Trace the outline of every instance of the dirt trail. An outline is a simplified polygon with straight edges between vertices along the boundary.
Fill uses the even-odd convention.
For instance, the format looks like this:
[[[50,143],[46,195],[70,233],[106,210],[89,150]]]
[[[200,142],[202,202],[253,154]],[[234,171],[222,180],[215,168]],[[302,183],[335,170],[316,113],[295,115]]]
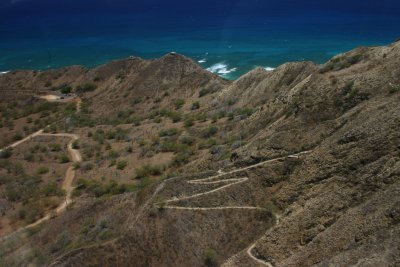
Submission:
[[[79,136],[75,134],[63,133],[54,134],[48,133],[44,133],[44,129],[42,129],[28,136],[23,139],[12,144],[0,150],[0,152],[6,149],[16,147],[27,141],[32,139],[37,136],[63,137],[67,137],[71,139],[67,146],[68,152],[70,156],[73,163],[80,162],[82,161],[82,157],[79,150],[73,148],[74,141],[78,140]],[[71,165],[66,172],[65,178],[63,182],[62,187],[66,194],[65,201],[61,204],[54,210],[57,215],[63,212],[72,201],[72,193],[74,188],[72,186],[75,176],[75,171],[73,166]],[[7,235],[0,238],[0,241],[3,241],[18,233],[22,232],[22,231],[36,226],[50,219],[51,217],[51,212],[50,212],[42,218],[33,223],[23,227]],[[77,101],[77,113],[80,109],[80,104],[81,100]]]
[[[250,179],[247,177],[238,178],[220,179],[226,176],[232,174],[251,169],[269,163],[279,161],[284,159],[293,158],[298,158],[303,155],[310,153],[312,151],[305,151],[298,153],[273,159],[266,160],[256,164],[249,166],[237,169],[227,172],[223,172],[219,170],[217,175],[206,178],[187,181],[187,183],[192,184],[205,185],[223,183],[228,183],[221,186],[217,188],[201,193],[194,194],[189,196],[178,197],[174,197],[170,199],[165,201],[166,205],[161,208],[168,209],[182,210],[201,211],[224,210],[229,209],[254,210],[265,210],[264,208],[252,206],[233,206],[211,207],[189,207],[181,206],[169,205],[170,203],[177,202],[181,200],[185,200],[199,197],[217,192],[229,187],[239,184],[244,183]],[[260,264],[269,267],[273,267],[272,263],[263,260],[258,258],[253,254],[253,250],[257,243],[261,240],[257,240],[248,248],[246,252],[249,257]],[[276,222],[275,227],[279,224],[280,218],[279,214],[274,214],[276,217]]]
[[[81,110],[81,106],[82,102],[81,98],[77,97],[79,98],[76,98],[76,111],[79,113]]]
[[[73,163],[82,161],[81,155],[79,151],[73,148],[73,142],[79,139],[79,136],[74,134],[61,133],[59,134],[51,134],[43,133],[43,130],[41,130],[29,136],[24,139],[9,146],[10,147],[15,147],[37,136],[67,137],[71,138],[71,140],[68,144],[67,148]],[[61,204],[55,210],[57,215],[63,212],[72,201],[72,195],[73,189],[72,184],[75,177],[75,171],[73,166],[70,166],[67,170],[64,181],[63,180],[62,189],[66,192],[65,201]],[[33,223],[23,227],[1,238],[0,241],[5,240],[14,235],[22,231],[36,226],[50,219],[51,217],[51,212],[47,214],[47,215]]]
[[[29,135],[23,139],[16,142],[3,148],[4,149],[0,149],[0,152],[7,149],[16,147],[21,144],[43,133],[44,130],[42,129],[38,131]]]

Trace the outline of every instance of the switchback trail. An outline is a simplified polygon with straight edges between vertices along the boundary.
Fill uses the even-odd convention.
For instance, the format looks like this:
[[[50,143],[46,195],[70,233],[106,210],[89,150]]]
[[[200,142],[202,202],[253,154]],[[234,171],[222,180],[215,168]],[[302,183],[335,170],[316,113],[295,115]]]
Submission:
[[[226,176],[261,166],[262,165],[290,158],[298,158],[303,155],[310,153],[312,151],[305,151],[290,155],[267,160],[260,162],[256,164],[226,172],[219,170],[217,175],[206,178],[191,180],[187,181],[188,184],[206,185],[215,184],[224,184],[217,188],[201,193],[197,193],[192,195],[179,197],[174,197],[170,199],[165,201],[164,209],[186,210],[197,211],[227,210],[231,209],[246,210],[265,210],[264,208],[253,206],[232,206],[210,207],[190,207],[175,205],[171,205],[171,203],[178,202],[182,200],[186,200],[200,197],[206,195],[212,194],[223,190],[229,187],[243,183],[249,180],[249,177],[234,178],[222,179]],[[263,260],[258,258],[253,254],[253,250],[259,240],[256,240],[246,251],[247,255],[252,259],[262,265],[269,267],[273,267],[272,263]],[[279,224],[279,220],[280,218],[278,214],[274,214],[276,218],[276,222],[275,226]]]

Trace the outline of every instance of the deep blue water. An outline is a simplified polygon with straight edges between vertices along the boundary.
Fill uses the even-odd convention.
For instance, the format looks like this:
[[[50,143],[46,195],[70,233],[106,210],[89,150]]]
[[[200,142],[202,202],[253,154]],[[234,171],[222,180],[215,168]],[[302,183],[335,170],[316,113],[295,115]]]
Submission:
[[[400,37],[400,1],[390,0],[346,0],[327,1],[319,0],[279,0],[213,1],[207,0],[177,1],[155,0],[142,1],[124,0],[0,0],[0,72],[16,69],[45,69],[79,64],[91,67],[116,59],[133,55],[145,58],[156,58],[173,51],[187,55],[200,62],[202,66],[216,72],[226,78],[234,79],[257,66],[268,67],[275,67],[288,61],[311,60],[317,63],[324,62],[334,55],[359,46],[389,44]]]

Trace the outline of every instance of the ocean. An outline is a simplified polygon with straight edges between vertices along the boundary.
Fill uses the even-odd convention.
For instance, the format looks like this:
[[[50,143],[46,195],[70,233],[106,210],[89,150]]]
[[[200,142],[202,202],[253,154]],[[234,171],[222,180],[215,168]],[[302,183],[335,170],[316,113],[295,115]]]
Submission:
[[[389,44],[400,37],[400,5],[394,1],[383,0],[368,7],[368,1],[352,1],[364,5],[360,10],[355,4],[343,9],[338,6],[325,6],[322,2],[310,11],[310,4],[303,7],[295,4],[291,9],[289,5],[276,5],[271,8],[271,1],[247,0],[248,4],[239,1],[193,1],[194,7],[190,3],[175,1],[182,4],[179,8],[171,1],[169,6],[164,0],[153,1],[153,5],[149,4],[136,5],[141,1],[130,1],[122,0],[110,1],[100,0],[96,2],[71,0],[67,2],[62,0],[56,5],[44,0],[11,0],[7,3],[0,4],[0,73],[17,69],[38,69],[42,70],[72,65],[83,65],[87,67],[94,67],[112,60],[123,58],[133,55],[148,59],[158,58],[169,52],[176,52],[191,57],[205,68],[227,79],[235,79],[256,67],[262,67],[270,70],[286,62],[310,60],[316,63],[323,63],[335,55],[352,49],[359,46],[371,46]],[[286,4],[294,1],[282,0]],[[339,0],[340,5],[346,2]]]

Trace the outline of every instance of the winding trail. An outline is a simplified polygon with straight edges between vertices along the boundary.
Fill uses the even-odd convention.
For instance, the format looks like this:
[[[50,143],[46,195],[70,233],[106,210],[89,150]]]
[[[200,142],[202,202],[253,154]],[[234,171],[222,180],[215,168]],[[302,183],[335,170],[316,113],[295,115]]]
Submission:
[[[67,148],[73,163],[79,162],[83,161],[80,152],[76,149],[73,148],[73,142],[79,139],[79,135],[65,133],[55,134],[51,134],[43,133],[43,129],[39,131],[30,135],[24,139],[13,144],[6,148],[15,147],[27,141],[32,139],[37,136],[69,137],[72,140],[68,143]],[[72,201],[72,196],[73,188],[72,184],[74,180],[75,176],[75,168],[71,165],[67,170],[64,180],[62,184],[62,189],[66,192],[65,200],[54,210],[57,215],[62,213]],[[1,238],[0,237],[0,241],[3,241],[18,233],[22,231],[36,226],[52,218],[51,212],[50,212],[42,218],[31,224],[25,226]]]
[[[20,140],[16,142],[1,149],[0,150],[1,153],[2,151],[10,148],[14,148],[23,143],[29,140],[30,140],[36,136],[40,135],[45,131],[42,129],[38,131],[29,135],[23,139]]]
[[[72,164],[67,169],[61,188],[66,192],[65,201],[58,206],[55,210],[51,211],[42,218],[31,224],[25,226],[0,238],[0,242],[6,240],[12,236],[25,230],[36,226],[52,218],[52,213],[53,211],[58,215],[65,211],[67,207],[72,201],[72,193],[74,189],[72,185],[75,177],[75,170]],[[63,137],[67,137],[71,139],[67,146],[68,152],[71,158],[72,163],[78,163],[82,161],[82,157],[79,150],[73,148],[74,141],[78,140],[79,136],[75,134],[65,133],[60,133],[54,134],[48,133],[44,133],[44,128],[38,131],[29,135],[23,139],[12,144],[0,150],[0,152],[7,149],[16,147],[38,136]],[[80,105],[81,101],[79,97],[78,99],[76,108],[78,113],[80,110]]]
[[[178,202],[182,200],[186,200],[200,197],[206,195],[212,194],[219,191],[223,190],[229,187],[243,183],[249,180],[249,177],[233,178],[223,179],[225,176],[237,173],[254,168],[258,167],[265,164],[274,162],[290,158],[298,158],[302,156],[311,152],[312,151],[305,151],[290,155],[267,160],[261,162],[256,164],[226,172],[222,172],[222,170],[219,170],[217,175],[206,178],[200,179],[190,180],[186,182],[189,184],[205,185],[216,184],[225,184],[217,188],[201,193],[197,193],[192,195],[179,197],[174,197],[170,199],[165,201],[164,209],[188,210],[195,211],[201,211],[224,210],[234,209],[249,210],[265,210],[264,208],[253,206],[233,206],[211,207],[190,207],[175,205],[171,205],[171,203]],[[253,260],[257,262],[262,265],[269,267],[273,267],[273,264],[258,258],[253,254],[253,250],[257,243],[262,239],[259,239],[252,244],[246,251],[246,254]],[[276,218],[275,228],[280,222],[280,217],[278,214],[274,214]]]

